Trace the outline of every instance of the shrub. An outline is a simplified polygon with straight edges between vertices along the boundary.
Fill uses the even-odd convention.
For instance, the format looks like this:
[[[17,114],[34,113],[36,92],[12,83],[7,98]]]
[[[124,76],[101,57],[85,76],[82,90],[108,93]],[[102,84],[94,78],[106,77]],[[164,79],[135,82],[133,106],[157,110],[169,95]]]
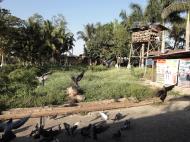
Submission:
[[[19,84],[28,84],[31,88],[35,88],[37,86],[37,82],[36,78],[37,70],[36,68],[27,69],[23,68],[19,69],[17,69],[13,71],[9,74],[9,78],[11,81],[11,82]]]

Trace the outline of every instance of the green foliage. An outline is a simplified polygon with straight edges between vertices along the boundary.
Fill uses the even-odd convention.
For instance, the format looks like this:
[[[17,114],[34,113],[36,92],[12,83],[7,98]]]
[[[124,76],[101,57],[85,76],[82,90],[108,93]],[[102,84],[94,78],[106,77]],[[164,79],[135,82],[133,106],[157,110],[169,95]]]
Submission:
[[[50,105],[59,105],[64,104],[67,98],[66,90],[72,83],[70,76],[79,74],[82,70],[86,70],[86,67],[79,66],[81,67],[76,66],[70,69],[69,71],[53,69],[53,73],[47,79],[44,86],[40,85],[36,86],[36,81],[35,76],[36,74],[44,72],[44,69],[30,68],[21,68],[15,69],[9,72],[7,77],[0,78],[4,80],[8,79],[7,81],[8,83],[6,92],[0,94],[0,100],[2,108],[27,107],[41,106]],[[122,69],[108,69],[103,66],[95,66],[94,70],[87,70],[84,75],[83,79],[79,83],[84,92],[85,98],[86,96],[86,101],[102,100],[107,99],[117,98],[124,97],[128,98],[129,97],[133,97],[140,101],[153,96],[155,92],[155,90],[140,84],[139,80],[142,76],[143,71],[142,69],[134,68],[131,70],[120,68]]]
[[[108,70],[109,69],[105,66],[101,65],[91,65],[93,66],[89,66],[89,69],[92,71],[96,72]]]
[[[0,8],[0,56],[4,56],[5,60],[11,61],[10,56],[14,62],[18,63],[22,63],[26,65],[30,64],[36,65],[40,65],[49,64],[51,58],[60,63],[61,58],[61,54],[73,48],[74,44],[73,43],[75,39],[72,33],[68,32],[66,25],[66,21],[62,15],[54,16],[52,21],[48,20],[44,20],[42,16],[36,13],[27,20],[25,21],[18,18],[12,15],[8,10]],[[4,63],[4,59],[2,63]]]
[[[29,84],[28,83],[36,84],[33,82],[35,82],[35,78],[37,70],[36,68],[27,69],[23,68],[19,69],[17,69],[13,71],[9,74],[9,78],[12,82],[16,81],[14,82],[20,82]],[[31,88],[33,86],[32,84]]]
[[[131,73],[134,77],[139,78],[137,79],[143,78],[144,74],[144,69],[140,68],[136,68],[132,67],[131,69]]]

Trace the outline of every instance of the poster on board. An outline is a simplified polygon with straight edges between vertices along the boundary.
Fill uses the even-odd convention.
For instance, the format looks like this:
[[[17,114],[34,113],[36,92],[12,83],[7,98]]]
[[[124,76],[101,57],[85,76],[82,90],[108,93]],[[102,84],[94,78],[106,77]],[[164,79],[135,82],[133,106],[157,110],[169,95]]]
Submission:
[[[177,59],[167,59],[166,61],[164,73],[164,84],[166,84],[173,85],[177,83],[178,72],[179,60]]]
[[[181,87],[190,87],[190,59],[180,59],[179,71],[178,78],[178,85]]]
[[[164,59],[159,59],[158,61],[157,59],[156,68],[156,82],[164,84],[164,73],[166,60]]]
[[[177,79],[178,71],[179,60],[177,59],[159,59],[158,61],[157,59],[156,73],[157,71],[156,77],[157,75],[157,79],[156,79],[158,83],[173,85],[177,83]]]

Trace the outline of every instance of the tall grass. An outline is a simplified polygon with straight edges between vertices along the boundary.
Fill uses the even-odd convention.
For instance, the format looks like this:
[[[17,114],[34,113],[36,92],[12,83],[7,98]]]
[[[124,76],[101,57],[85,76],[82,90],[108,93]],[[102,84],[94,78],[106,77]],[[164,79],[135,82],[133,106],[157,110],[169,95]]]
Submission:
[[[84,77],[79,83],[84,92],[86,99],[85,101],[91,101],[107,99],[122,97],[134,97],[139,100],[142,100],[153,96],[154,90],[150,88],[144,86],[140,84],[138,80],[142,77],[142,70],[136,69],[129,70],[125,68],[118,69],[112,68],[114,69],[108,69],[102,66],[95,66],[92,68],[90,68],[85,72]],[[3,105],[2,107],[7,107],[11,108],[18,107],[29,107],[36,106],[55,105],[59,105],[65,103],[67,97],[66,90],[71,84],[71,78],[70,80],[71,75],[75,75],[80,73],[84,69],[88,69],[84,67],[73,67],[68,70],[58,69],[53,69],[53,73],[47,79],[44,86],[39,85],[32,90],[28,89],[24,86],[28,80],[24,80],[21,87],[19,83],[15,86],[20,89],[15,93],[17,95],[0,95],[0,99]],[[9,78],[16,78],[17,80],[21,79],[24,75],[18,78],[12,74]],[[30,77],[32,76],[27,76]]]

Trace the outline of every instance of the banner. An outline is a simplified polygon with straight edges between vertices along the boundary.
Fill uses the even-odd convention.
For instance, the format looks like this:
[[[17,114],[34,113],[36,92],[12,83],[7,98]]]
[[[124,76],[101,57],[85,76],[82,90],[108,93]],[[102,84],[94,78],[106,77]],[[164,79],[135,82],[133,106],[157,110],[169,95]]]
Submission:
[[[190,59],[180,59],[179,72],[178,81],[178,85],[181,87],[190,87]]]
[[[173,85],[177,83],[178,68],[179,60],[177,59],[160,59],[158,60],[157,61],[157,71],[156,69],[157,75],[156,73],[157,79],[155,80],[159,83],[171,85]]]
[[[168,59],[167,58],[166,63],[164,74],[164,84],[166,84],[173,85],[177,83],[178,69],[179,64],[179,60],[177,59]]]
[[[156,82],[164,84],[164,75],[166,60],[164,59],[159,59],[158,61],[157,59],[156,68]]]

